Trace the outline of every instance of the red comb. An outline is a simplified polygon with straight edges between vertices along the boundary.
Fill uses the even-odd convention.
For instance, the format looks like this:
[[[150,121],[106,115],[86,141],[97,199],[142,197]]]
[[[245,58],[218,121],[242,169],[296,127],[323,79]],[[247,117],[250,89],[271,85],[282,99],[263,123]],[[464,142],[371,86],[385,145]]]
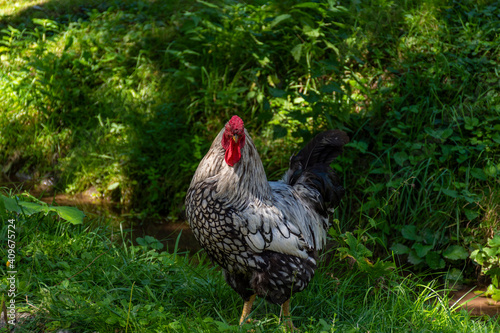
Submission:
[[[244,124],[242,119],[236,115],[234,115],[229,121],[228,123],[233,130],[236,129],[242,129],[244,128]]]

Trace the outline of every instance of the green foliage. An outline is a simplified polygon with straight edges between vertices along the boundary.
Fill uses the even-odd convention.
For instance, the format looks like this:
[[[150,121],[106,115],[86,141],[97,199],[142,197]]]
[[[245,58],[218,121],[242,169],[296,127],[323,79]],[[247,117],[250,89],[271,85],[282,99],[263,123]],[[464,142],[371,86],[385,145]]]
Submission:
[[[29,195],[28,196],[32,201],[21,200],[17,197],[13,198],[0,194],[0,216],[3,220],[7,220],[7,212],[13,212],[27,216],[38,213],[43,213],[47,215],[51,212],[55,212],[62,219],[74,224],[83,224],[84,213],[75,207],[61,206],[51,206]]]
[[[488,240],[487,245],[475,244],[475,249],[469,257],[481,266],[482,273],[490,277],[492,282],[489,286],[485,294],[492,297],[496,301],[500,301],[500,235],[495,235],[494,237]]]
[[[351,232],[347,232],[344,234],[340,234],[338,229],[330,228],[329,233],[333,240],[339,243],[339,247],[337,249],[339,258],[342,259],[349,258],[352,264],[356,263],[360,271],[367,274],[372,279],[379,279],[392,273],[390,272],[396,268],[392,261],[385,261],[378,258],[374,264],[370,260],[373,254],[363,243],[363,236],[356,238]],[[335,219],[334,224],[339,225],[339,221]]]

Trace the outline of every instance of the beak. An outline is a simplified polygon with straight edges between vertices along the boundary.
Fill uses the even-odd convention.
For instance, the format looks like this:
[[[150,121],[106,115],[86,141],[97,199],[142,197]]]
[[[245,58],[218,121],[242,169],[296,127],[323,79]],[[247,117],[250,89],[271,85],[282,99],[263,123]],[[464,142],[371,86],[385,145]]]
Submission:
[[[239,137],[236,133],[234,136],[233,134],[233,139],[235,143],[238,143],[239,139]]]

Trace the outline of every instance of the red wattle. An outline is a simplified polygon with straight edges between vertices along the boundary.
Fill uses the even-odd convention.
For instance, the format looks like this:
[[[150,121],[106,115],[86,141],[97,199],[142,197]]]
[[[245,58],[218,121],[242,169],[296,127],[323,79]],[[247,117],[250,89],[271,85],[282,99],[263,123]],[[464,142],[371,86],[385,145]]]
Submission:
[[[234,140],[229,139],[229,143],[230,142],[228,150],[227,148],[225,154],[225,159],[226,163],[230,166],[234,166],[241,158],[241,152],[239,144],[235,143]]]

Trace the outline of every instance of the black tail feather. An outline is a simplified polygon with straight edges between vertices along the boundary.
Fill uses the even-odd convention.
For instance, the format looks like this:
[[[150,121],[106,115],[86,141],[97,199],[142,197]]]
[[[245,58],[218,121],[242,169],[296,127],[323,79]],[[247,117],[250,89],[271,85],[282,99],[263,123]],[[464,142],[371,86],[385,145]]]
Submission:
[[[317,135],[296,155],[291,158],[290,165],[291,169],[300,164],[301,169],[306,169],[317,164],[324,164],[328,165],[343,152],[343,146],[349,142],[349,138],[346,133],[340,130],[328,130]]]
[[[343,146],[349,142],[349,138],[346,133],[340,130],[330,130],[316,135],[301,151],[290,159],[290,166],[284,180],[292,186],[298,183],[306,186],[315,188],[322,195],[322,201],[321,206],[323,211],[338,206],[345,191],[341,185],[337,176],[329,166],[331,162],[343,152]]]

